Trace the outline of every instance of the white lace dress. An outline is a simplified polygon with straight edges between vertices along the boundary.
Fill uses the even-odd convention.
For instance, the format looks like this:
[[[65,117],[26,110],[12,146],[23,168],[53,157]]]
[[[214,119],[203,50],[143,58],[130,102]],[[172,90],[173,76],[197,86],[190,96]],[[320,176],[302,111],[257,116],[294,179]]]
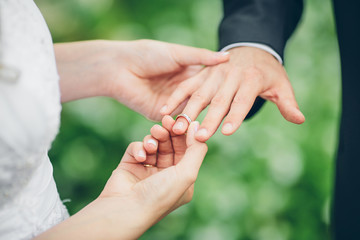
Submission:
[[[47,155],[50,146],[58,131],[61,107],[57,72],[51,36],[42,15],[32,0],[0,0],[0,239],[29,239],[65,219],[69,214],[60,200],[53,177],[52,166]]]

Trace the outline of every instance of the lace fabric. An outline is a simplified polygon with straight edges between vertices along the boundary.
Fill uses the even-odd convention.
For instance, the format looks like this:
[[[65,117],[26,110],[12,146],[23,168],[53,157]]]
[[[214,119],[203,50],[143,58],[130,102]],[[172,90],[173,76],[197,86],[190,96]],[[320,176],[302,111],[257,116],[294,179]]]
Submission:
[[[58,131],[60,120],[60,113],[61,109],[58,77],[52,41],[48,28],[40,12],[32,0],[0,0],[0,153],[0,239],[29,239],[68,217],[68,212],[60,200],[53,177],[51,164],[47,156],[47,152]]]

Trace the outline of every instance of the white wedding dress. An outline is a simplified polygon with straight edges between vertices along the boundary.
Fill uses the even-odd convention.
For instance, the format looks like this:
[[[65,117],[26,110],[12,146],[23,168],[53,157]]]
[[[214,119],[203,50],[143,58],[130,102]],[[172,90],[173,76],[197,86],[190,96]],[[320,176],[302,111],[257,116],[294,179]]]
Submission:
[[[0,0],[0,239],[30,239],[68,217],[67,210],[60,200],[53,177],[52,168],[47,153],[58,131],[61,110],[58,78],[51,35],[41,14],[33,0]]]

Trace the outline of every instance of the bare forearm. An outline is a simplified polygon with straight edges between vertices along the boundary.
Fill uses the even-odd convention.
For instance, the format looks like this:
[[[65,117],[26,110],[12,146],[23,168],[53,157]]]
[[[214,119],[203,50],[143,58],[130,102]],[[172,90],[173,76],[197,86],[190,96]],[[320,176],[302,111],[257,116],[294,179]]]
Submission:
[[[152,225],[150,219],[145,212],[141,212],[140,209],[133,209],[134,204],[130,203],[126,200],[122,202],[118,199],[112,199],[97,199],[79,212],[63,222],[52,228],[35,238],[36,240],[49,239],[53,240],[62,239],[92,240],[105,239],[109,240],[116,239],[126,240],[135,239],[139,237]]]
[[[107,81],[104,81],[104,75],[106,71],[107,62],[111,61],[111,56],[104,56],[104,49],[107,49],[110,44],[108,41],[97,40],[95,41],[90,41],[54,44],[54,46],[58,72],[60,76],[60,81],[61,101],[65,102],[78,99],[97,96],[107,96],[108,90]]]

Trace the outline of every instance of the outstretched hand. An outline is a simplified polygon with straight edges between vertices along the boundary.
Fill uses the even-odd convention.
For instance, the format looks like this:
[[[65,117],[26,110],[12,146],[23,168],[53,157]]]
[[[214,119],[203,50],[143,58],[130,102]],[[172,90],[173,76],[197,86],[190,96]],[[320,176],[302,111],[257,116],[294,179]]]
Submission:
[[[297,104],[292,87],[289,81],[285,70],[281,64],[270,54],[262,50],[252,47],[239,47],[230,50],[230,60],[222,64],[205,68],[201,72],[189,79],[180,83],[179,87],[171,95],[161,112],[163,114],[170,114],[185,100],[189,99],[183,112],[193,120],[195,120],[203,109],[210,105],[208,112],[200,127],[199,131],[196,134],[196,139],[203,142],[207,141],[216,131],[224,118],[224,123],[221,130],[224,135],[231,135],[238,129],[251,108],[257,96],[259,96],[264,99],[274,102],[285,119],[293,123],[299,124],[303,123],[305,119]],[[181,134],[185,132],[188,126],[187,122],[183,117],[178,119],[172,130],[177,134]]]

